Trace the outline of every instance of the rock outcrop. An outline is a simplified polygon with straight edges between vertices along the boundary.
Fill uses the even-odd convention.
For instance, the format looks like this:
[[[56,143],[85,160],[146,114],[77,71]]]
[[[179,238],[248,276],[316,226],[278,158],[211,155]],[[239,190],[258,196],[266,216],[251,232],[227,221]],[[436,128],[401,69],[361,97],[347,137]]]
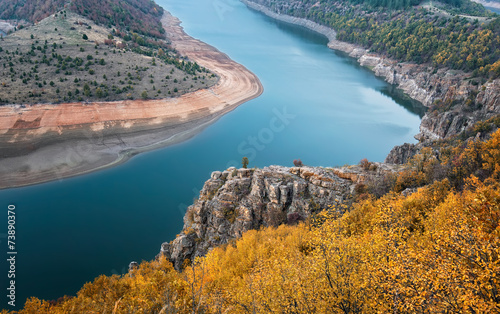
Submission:
[[[414,144],[405,143],[405,144],[398,146],[393,147],[393,148],[387,156],[384,162],[386,163],[395,164],[404,164],[410,160],[419,150],[418,146]]]
[[[15,30],[15,26],[11,24],[8,22],[4,21],[0,21],[0,34],[8,34],[10,32]]]
[[[444,69],[435,70],[432,66],[409,63],[400,63],[380,55],[371,53],[367,50],[352,44],[348,44],[334,40],[329,43],[330,48],[342,51],[357,59],[360,65],[368,67],[378,76],[383,78],[389,83],[395,85],[411,98],[418,101],[431,110],[423,117],[420,128],[420,133],[414,137],[421,141],[426,141],[447,138],[458,134],[476,122],[485,120],[500,113],[500,80],[496,80],[482,84],[470,78],[472,74]]]
[[[184,226],[182,232],[171,242],[162,243],[161,253],[174,263],[175,269],[181,269],[185,260],[189,260],[206,254],[210,248],[227,243],[233,239],[238,238],[246,231],[264,226],[276,226],[287,223],[292,224],[305,219],[313,214],[334,204],[350,204],[357,184],[363,184],[368,178],[380,176],[389,171],[398,170],[397,166],[378,163],[372,163],[373,167],[370,171],[357,166],[337,168],[305,167],[293,167],[271,166],[260,169],[242,169],[230,168],[224,171],[215,171],[204,185],[198,200],[188,209],[184,217]]]
[[[182,232],[173,242],[162,244],[161,253],[167,256],[178,270],[185,260],[204,255],[211,247],[227,243],[232,239],[240,237],[245,231],[259,228],[263,226],[275,226],[285,223],[292,223],[307,218],[312,214],[333,204],[345,202],[349,200],[354,183],[347,179],[342,179],[331,170],[322,168],[270,166],[262,169],[240,169],[230,168],[222,172],[218,171],[213,172],[210,179],[205,183],[198,200],[188,208],[184,218],[184,227]]]

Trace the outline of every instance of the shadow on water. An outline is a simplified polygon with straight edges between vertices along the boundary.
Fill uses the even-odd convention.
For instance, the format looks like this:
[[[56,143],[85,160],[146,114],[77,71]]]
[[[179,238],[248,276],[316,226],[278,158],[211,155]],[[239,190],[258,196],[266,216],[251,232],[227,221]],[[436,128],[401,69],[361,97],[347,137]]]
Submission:
[[[273,18],[268,16],[261,12],[252,8],[248,7],[248,10],[258,13],[262,17],[263,21],[267,23],[276,27],[286,33],[291,35],[296,36],[309,41],[313,43],[326,46],[328,43],[328,38],[322,34],[321,34],[306,27],[282,21]]]
[[[374,76],[379,80],[385,82],[384,87],[378,89],[382,94],[387,96],[393,99],[396,103],[404,108],[410,112],[417,115],[422,118],[427,110],[427,108],[418,101],[411,98],[395,85],[390,84],[380,77],[375,76],[374,72],[368,68],[360,65],[355,58],[351,57],[344,52],[340,51],[334,51],[335,54],[341,58],[344,63],[357,68],[364,72]]]
[[[272,18],[259,12],[263,17],[266,22],[273,25],[284,32],[292,35],[297,36],[314,44],[325,46],[328,44],[328,38],[322,34],[302,26],[289,23]],[[427,108],[417,101],[409,97],[399,88],[386,82],[381,77],[375,77],[386,84],[379,90],[382,94],[391,98],[398,104],[410,112],[422,118],[426,112]],[[361,70],[370,75],[374,76],[374,73],[369,69],[360,65],[355,58],[351,57],[344,52],[332,50],[332,52],[341,58],[342,62]],[[258,11],[251,9],[256,12]]]
[[[264,16],[267,22],[274,25],[279,29],[284,32],[299,37],[312,43],[321,45],[326,46],[328,43],[328,38],[322,34],[315,31],[309,29],[303,26],[297,25],[282,21],[274,19],[268,16]]]
[[[395,102],[406,109],[410,112],[416,114],[421,118],[424,116],[427,110],[427,107],[423,106],[420,102],[415,100],[411,98],[395,85],[388,85],[380,90],[381,93],[392,98]]]

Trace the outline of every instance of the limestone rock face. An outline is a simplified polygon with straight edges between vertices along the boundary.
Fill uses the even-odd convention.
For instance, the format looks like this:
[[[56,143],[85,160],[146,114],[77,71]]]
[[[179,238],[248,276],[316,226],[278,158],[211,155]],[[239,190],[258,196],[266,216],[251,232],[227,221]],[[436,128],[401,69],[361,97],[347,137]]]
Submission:
[[[184,218],[184,227],[181,234],[171,242],[162,244],[160,254],[164,255],[173,262],[176,269],[180,269],[186,259],[191,259],[197,256],[203,256],[211,248],[228,242],[233,239],[240,237],[245,231],[259,228],[263,226],[275,226],[285,223],[294,223],[297,219],[304,219],[332,204],[346,202],[351,196],[351,192],[356,182],[338,176],[333,169],[328,169],[316,167],[293,167],[272,166],[261,169],[240,169],[230,168],[224,171],[215,171],[204,185],[199,198],[187,211]]]
[[[360,64],[371,68],[377,76],[383,77],[389,83],[395,85],[411,98],[418,101],[430,109],[436,109],[436,101],[443,103],[443,107],[427,112],[422,120],[419,134],[414,137],[422,142],[446,138],[459,134],[478,121],[482,121],[500,113],[500,79],[482,84],[478,82],[473,83],[470,79],[470,73],[445,69],[436,70],[428,65],[419,65],[412,63],[401,63],[367,51],[361,55],[362,50],[350,44],[330,44],[331,47],[342,50],[358,60]]]
[[[419,150],[417,146],[418,145],[405,143],[405,144],[398,146],[393,147],[393,148],[388,155],[385,160],[385,163],[396,164],[404,164],[412,158]]]

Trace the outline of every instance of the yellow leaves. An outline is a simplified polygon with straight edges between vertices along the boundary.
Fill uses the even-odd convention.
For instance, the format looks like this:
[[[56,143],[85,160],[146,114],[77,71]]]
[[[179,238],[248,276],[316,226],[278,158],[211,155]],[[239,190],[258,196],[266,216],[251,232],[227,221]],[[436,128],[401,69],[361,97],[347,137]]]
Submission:
[[[500,312],[500,187],[498,181],[500,158],[500,131],[496,131],[486,143],[472,142],[467,145],[443,150],[439,161],[458,165],[456,174],[465,177],[478,168],[494,177],[483,181],[473,176],[465,180],[465,188],[460,192],[455,191],[448,179],[428,185],[407,196],[396,193],[390,193],[378,199],[372,198],[358,202],[349,210],[334,206],[317,215],[309,225],[285,226],[248,231],[240,239],[212,250],[203,258],[199,258],[179,275],[163,257],[157,261],[141,263],[140,267],[122,276],[100,277],[84,286],[77,296],[54,305],[35,299],[29,300],[23,313],[113,313],[153,312],[160,313],[271,313],[422,312],[436,313],[451,312],[469,312],[492,313]],[[431,150],[424,150],[412,160],[413,171],[422,172],[435,166],[437,162]],[[410,172],[399,181],[402,186],[425,178],[412,178]]]
[[[51,313],[50,310],[50,304],[46,301],[44,301],[34,297],[28,299],[25,303],[24,308],[18,313],[28,313],[26,314],[39,313],[41,314],[46,313]]]
[[[207,285],[206,290],[208,296],[207,303],[212,311],[216,311],[222,300],[224,305],[231,307],[233,313],[238,313],[246,308],[260,308],[263,303],[269,303],[269,299],[272,295],[278,303],[278,296],[274,296],[274,291],[282,285],[289,288],[289,283],[286,279],[290,277],[287,270],[291,269],[292,262],[300,252],[305,229],[302,224],[295,227],[281,226],[276,229],[271,228],[258,231],[249,231],[233,245],[228,245],[224,247],[216,248],[209,253],[204,260],[207,274],[215,274]],[[275,270],[271,273],[269,269]],[[282,273],[277,273],[278,269]]]
[[[491,139],[487,141],[484,145],[483,150],[481,156],[484,161],[482,165],[483,169],[487,170],[493,173],[493,178],[498,180],[500,177],[500,128],[492,135]]]

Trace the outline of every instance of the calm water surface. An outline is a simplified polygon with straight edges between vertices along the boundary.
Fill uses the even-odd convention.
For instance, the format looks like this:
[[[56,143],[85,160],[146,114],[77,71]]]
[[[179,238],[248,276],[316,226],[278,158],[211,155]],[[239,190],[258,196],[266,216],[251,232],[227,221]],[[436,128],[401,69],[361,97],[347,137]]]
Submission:
[[[487,9],[495,13],[500,14],[500,9],[495,8],[491,7],[484,7]]]
[[[50,299],[73,294],[86,282],[101,274],[123,273],[130,261],[150,260],[158,253],[161,242],[172,240],[181,229],[183,213],[212,171],[239,164],[243,156],[249,157],[251,166],[261,167],[272,164],[292,165],[293,159],[300,158],[306,165],[331,166],[355,163],[364,158],[381,162],[394,145],[413,141],[420,122],[419,109],[393,93],[391,86],[374,77],[371,72],[356,65],[354,61],[328,49],[324,37],[301,28],[277,22],[247,8],[237,1],[209,0],[162,0],[158,3],[180,18],[189,34],[213,45],[257,74],[266,89],[262,96],[239,107],[193,138],[180,144],[136,156],[123,165],[82,176],[28,187],[0,191],[0,204],[2,211],[0,230],[1,250],[0,273],[2,294],[1,307],[7,307],[5,296],[8,266],[6,262],[7,205],[16,205],[16,286],[17,304],[21,305],[28,296]]]

